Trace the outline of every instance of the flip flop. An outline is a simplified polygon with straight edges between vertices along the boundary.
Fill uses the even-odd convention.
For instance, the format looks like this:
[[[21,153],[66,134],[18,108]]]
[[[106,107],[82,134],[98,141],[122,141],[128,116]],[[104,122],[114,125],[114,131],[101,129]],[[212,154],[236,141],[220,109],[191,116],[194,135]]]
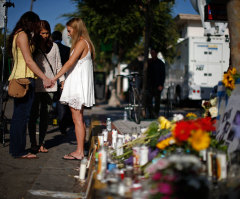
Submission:
[[[33,155],[35,154],[33,154],[30,153],[22,156],[16,157],[18,159],[39,159],[39,157],[35,155],[34,157]]]
[[[74,160],[81,161],[82,159],[83,158],[78,158],[74,156],[70,153],[66,155],[62,158],[65,160]]]

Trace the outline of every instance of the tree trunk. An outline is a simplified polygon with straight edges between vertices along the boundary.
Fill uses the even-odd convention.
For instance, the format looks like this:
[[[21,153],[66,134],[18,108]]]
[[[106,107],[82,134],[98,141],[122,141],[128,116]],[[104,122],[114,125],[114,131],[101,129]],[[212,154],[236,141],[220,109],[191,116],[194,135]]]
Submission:
[[[238,0],[229,0],[229,2],[227,4],[228,25],[230,36],[230,53],[231,65],[237,69],[237,72],[240,72],[240,22],[240,1]]]

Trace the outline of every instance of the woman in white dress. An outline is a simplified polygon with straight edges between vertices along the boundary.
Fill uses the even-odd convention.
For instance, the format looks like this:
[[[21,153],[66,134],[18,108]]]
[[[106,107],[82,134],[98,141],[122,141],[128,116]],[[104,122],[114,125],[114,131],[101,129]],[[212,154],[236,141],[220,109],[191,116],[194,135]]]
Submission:
[[[93,61],[91,60],[95,58],[95,51],[94,46],[90,38],[86,27],[83,21],[79,18],[74,18],[67,22],[67,28],[68,34],[72,39],[71,54],[69,59],[62,68],[57,74],[52,81],[53,84],[55,84],[57,80],[67,72],[66,79],[64,85],[63,91],[60,100],[60,102],[64,104],[68,104],[72,113],[72,116],[75,127],[75,132],[77,143],[77,147],[75,151],[64,156],[63,158],[67,160],[81,160],[84,156],[84,148],[85,126],[84,120],[83,116],[84,106],[88,107],[92,107],[95,103],[94,91],[93,72]]]

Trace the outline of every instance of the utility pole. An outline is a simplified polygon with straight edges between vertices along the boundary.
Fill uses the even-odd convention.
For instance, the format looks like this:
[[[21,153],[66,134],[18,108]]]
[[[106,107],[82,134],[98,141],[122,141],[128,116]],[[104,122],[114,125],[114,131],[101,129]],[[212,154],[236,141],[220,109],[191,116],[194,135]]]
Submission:
[[[32,12],[33,6],[33,2],[37,0],[31,0],[30,12],[31,10]]]

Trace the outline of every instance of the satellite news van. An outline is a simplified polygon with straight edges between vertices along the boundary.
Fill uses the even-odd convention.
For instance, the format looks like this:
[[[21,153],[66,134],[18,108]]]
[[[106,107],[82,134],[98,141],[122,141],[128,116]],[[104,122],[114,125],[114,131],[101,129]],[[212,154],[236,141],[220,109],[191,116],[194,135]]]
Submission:
[[[224,72],[227,71],[229,64],[230,51],[229,46],[229,41],[228,37],[210,37],[205,36],[201,37],[189,37],[178,43],[176,47],[176,56],[172,64],[166,64],[166,73],[165,88],[162,95],[163,99],[170,98],[177,102],[188,99],[191,100],[198,100],[209,99],[211,91],[215,85],[217,85],[220,80],[222,80]],[[168,98],[167,96],[167,92],[171,92],[169,94]]]
[[[219,15],[212,15],[217,14],[216,10],[211,10],[211,4],[206,0],[191,0],[193,8],[200,14],[201,24],[197,24],[197,15],[190,19],[187,15],[179,15],[179,19],[183,19],[178,21],[179,31],[181,33],[182,39],[176,46],[176,56],[172,64],[166,64],[166,77],[164,89],[162,95],[162,99],[170,99],[178,103],[182,100],[200,100],[209,99],[212,89],[222,80],[224,72],[228,70],[230,57],[229,38],[227,28],[227,21],[222,19],[220,20],[216,18]],[[216,1],[214,2],[217,4],[220,2]]]

